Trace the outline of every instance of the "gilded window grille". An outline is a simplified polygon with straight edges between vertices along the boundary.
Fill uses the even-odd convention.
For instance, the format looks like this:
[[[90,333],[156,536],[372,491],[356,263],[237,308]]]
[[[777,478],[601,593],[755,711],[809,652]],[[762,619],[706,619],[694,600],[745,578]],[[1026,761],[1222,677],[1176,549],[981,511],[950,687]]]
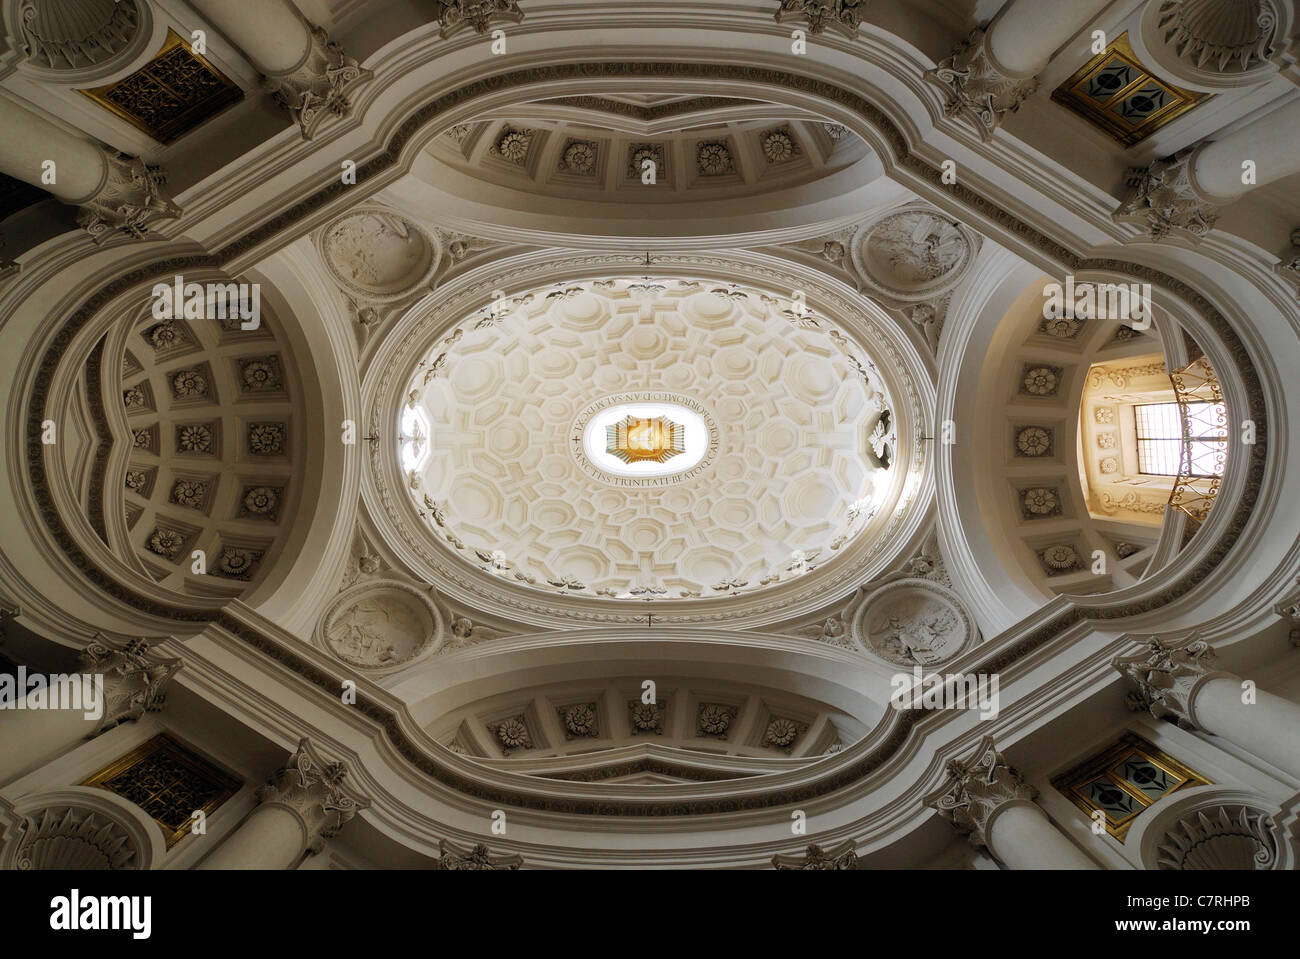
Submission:
[[[170,29],[165,43],[153,57],[137,71],[109,85],[79,91],[91,100],[162,144],[170,144],[231,105],[243,99],[243,90],[202,55],[194,52],[189,42]]]
[[[1142,737],[1130,732],[1125,734],[1112,746],[1052,781],[1053,788],[1062,793],[1092,819],[1099,810],[1104,814],[1106,831],[1122,842],[1138,816],[1157,801],[1179,790],[1198,785],[1207,785],[1210,781],[1155,747]]]
[[[191,833],[196,811],[209,815],[239,790],[241,782],[195,754],[167,735],[160,734],[98,771],[82,784],[111,791],[136,804],[159,824],[169,849]]]
[[[1186,366],[1170,373],[1182,428],[1182,446],[1179,471],[1170,495],[1169,505],[1185,514],[1198,525],[1204,522],[1213,506],[1222,482],[1221,477],[1226,466],[1228,425],[1222,390],[1212,367],[1203,355]],[[1208,439],[1193,424],[1192,407],[1208,404],[1214,415],[1213,432],[1223,441],[1212,454],[1210,470],[1197,469],[1197,444],[1204,444]]]

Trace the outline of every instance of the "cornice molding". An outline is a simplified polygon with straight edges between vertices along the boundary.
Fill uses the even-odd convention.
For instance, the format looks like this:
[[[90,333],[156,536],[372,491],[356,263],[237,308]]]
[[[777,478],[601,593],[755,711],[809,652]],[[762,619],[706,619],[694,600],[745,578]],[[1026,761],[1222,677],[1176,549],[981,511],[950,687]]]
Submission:
[[[442,113],[513,84],[524,84],[548,77],[667,77],[740,80],[761,86],[793,90],[857,117],[856,124],[889,151],[889,162],[935,194],[946,192],[952,207],[995,225],[1069,271],[1107,269],[1172,290],[1198,311],[1236,365],[1262,440],[1250,450],[1245,488],[1231,505],[1218,540],[1193,569],[1122,606],[1083,602],[1072,604],[1009,646],[993,646],[978,665],[982,671],[996,672],[1054,641],[1066,629],[1085,620],[1115,620],[1163,608],[1196,589],[1231,551],[1252,515],[1268,455],[1268,419],[1254,363],[1225,317],[1199,291],[1159,270],[1129,262],[1083,257],[1001,209],[966,185],[942,185],[940,168],[910,153],[908,139],[877,107],[856,93],[805,76],[741,66],[623,62],[596,64],[568,64],[505,73],[473,82],[416,110],[397,127],[384,153],[358,166],[358,183],[385,174]],[[283,640],[228,615],[158,601],[130,589],[100,569],[74,541],[48,494],[45,455],[40,437],[48,390],[73,338],[116,296],[153,280],[186,269],[217,268],[244,257],[295,225],[307,222],[343,197],[346,188],[332,183],[293,208],[278,213],[217,253],[164,260],[123,274],[84,301],[68,317],[56,336],[46,345],[27,400],[24,440],[32,490],[50,536],[95,587],[111,598],[149,614],[192,624],[215,623],[320,688],[320,696],[337,701],[338,678],[296,652]],[[895,713],[859,752],[846,753],[815,780],[779,795],[753,793],[694,804],[666,803],[652,799],[613,807],[599,799],[543,805],[555,811],[584,815],[692,815],[738,811],[825,796],[853,784],[903,751],[916,725],[935,721],[914,711]],[[373,698],[363,685],[356,708],[380,726],[397,754],[422,772],[474,798],[539,809],[538,798],[473,782],[416,737],[391,706]]]
[[[511,814],[512,830],[520,824],[546,833],[502,843],[507,850],[523,854],[530,864],[634,866],[753,866],[767,863],[773,854],[793,851],[780,802],[684,821],[673,813],[721,792],[735,791],[737,784],[702,782],[647,786],[555,781],[510,773],[510,760],[493,765],[438,749],[390,694],[374,689],[374,696],[390,703],[398,723],[450,765],[534,797]],[[1068,703],[1077,703],[1102,693],[1120,710],[1112,658],[1136,646],[1135,638],[1123,635],[1097,644],[1077,630],[1069,644],[1070,667],[1049,679],[1033,678],[1046,653],[1018,660],[1004,687],[1028,678],[1035,688],[1008,705],[994,723],[971,722],[962,712],[936,712],[889,760],[861,778],[800,806],[820,823],[815,839],[824,846],[854,839],[862,858],[892,849],[931,815],[920,799],[943,784],[946,760],[965,756],[988,731],[1006,746],[1018,741]],[[355,770],[359,787],[375,801],[365,815],[368,824],[431,857],[443,837],[471,846],[480,834],[430,820],[429,802],[464,808],[465,799],[445,780],[430,781],[420,769],[401,761],[372,719],[336,702],[331,703],[320,702],[337,720],[334,737],[319,740],[333,754],[346,757]],[[288,687],[282,693],[244,686],[235,674],[210,656],[216,648],[243,658],[262,659],[246,645],[216,629],[204,640],[217,645],[188,657],[185,683],[215,702],[238,703],[235,715],[273,740],[288,744],[313,731],[297,704],[312,693],[310,683],[285,671]],[[806,762],[777,761],[786,771],[750,778],[741,789],[786,797],[822,775],[877,751],[890,719],[844,752]],[[574,797],[585,803],[599,797],[610,818],[591,820],[585,828],[596,834],[651,830],[672,834],[682,842],[654,853],[569,842],[572,823],[563,820]],[[776,825],[770,838],[719,847],[718,830],[752,829],[756,822]],[[658,799],[651,812],[624,808],[627,796]],[[379,747],[378,762],[362,766],[357,752],[369,754],[372,743]],[[500,803],[472,800],[484,817]],[[334,669],[323,653],[308,651],[326,669]],[[264,676],[264,666],[249,661],[250,675]],[[914,771],[903,781],[896,775],[903,765]],[[979,669],[973,658],[953,668]]]

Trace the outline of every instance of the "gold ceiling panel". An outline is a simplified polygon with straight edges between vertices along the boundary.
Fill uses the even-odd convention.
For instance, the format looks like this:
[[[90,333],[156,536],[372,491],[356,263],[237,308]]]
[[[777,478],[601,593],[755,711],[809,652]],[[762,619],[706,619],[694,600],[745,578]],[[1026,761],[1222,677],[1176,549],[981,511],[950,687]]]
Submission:
[[[240,788],[241,783],[162,733],[143,744],[96,773],[82,784],[111,791],[136,804],[158,823],[164,834],[168,849],[191,833],[194,813],[201,811],[208,816]]]
[[[1136,144],[1208,98],[1209,94],[1187,91],[1156,78],[1137,58],[1125,33],[1115,39],[1102,54],[1095,57],[1053,92],[1052,99],[1080,115],[1126,146]]]
[[[1135,734],[1126,732],[1118,742],[1067,773],[1053,780],[1052,785],[1092,818],[1098,810],[1104,814],[1106,830],[1122,842],[1136,818],[1146,809],[1165,796],[1178,790],[1197,785],[1207,785],[1209,781]]]
[[[204,57],[192,51],[189,43],[170,29],[167,40],[157,54],[139,70],[109,85],[79,92],[162,144],[171,143],[243,98],[243,90]]]

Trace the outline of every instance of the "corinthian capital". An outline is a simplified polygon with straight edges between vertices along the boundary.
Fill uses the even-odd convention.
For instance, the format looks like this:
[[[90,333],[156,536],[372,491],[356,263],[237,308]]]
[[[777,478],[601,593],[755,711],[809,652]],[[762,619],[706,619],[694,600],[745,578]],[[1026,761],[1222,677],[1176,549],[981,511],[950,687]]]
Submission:
[[[1127,183],[1132,192],[1113,215],[1115,222],[1133,222],[1147,226],[1153,239],[1159,240],[1177,233],[1196,241],[1207,235],[1217,222],[1218,210],[1211,202],[1197,191],[1192,173],[1197,147],[1180,151],[1169,157],[1153,162],[1149,168],[1130,168]]]
[[[299,817],[307,832],[309,852],[319,852],[325,839],[332,837],[360,810],[368,807],[371,803],[343,784],[349,769],[344,762],[325,760],[307,737],[299,741],[298,749],[284,768],[277,772],[269,784],[259,788],[256,795],[259,802],[285,807]]]
[[[524,861],[519,855],[495,855],[490,853],[486,844],[477,844],[472,849],[455,845],[444,840],[439,840],[440,857],[433,869],[440,871],[473,870],[518,870]]]
[[[180,217],[182,211],[164,190],[167,175],[158,167],[146,165],[142,159],[104,149],[106,173],[100,188],[89,198],[79,202],[80,210],[76,221],[98,244],[117,230],[136,238],[144,238],[155,221]]]
[[[829,26],[850,37],[856,36],[867,8],[867,0],[781,0],[780,7],[775,16],[776,22],[798,21],[806,24],[809,34],[820,34]]]
[[[1038,89],[1037,77],[1016,77],[1008,75],[993,59],[988,49],[986,30],[976,29],[954,49],[953,54],[939,63],[935,69],[927,72],[926,76],[947,88],[949,96],[944,110],[949,117],[965,116],[973,122],[984,140],[988,141],[1007,114],[1016,112],[1024,101]]]
[[[1192,699],[1199,685],[1211,678],[1232,675],[1219,669],[1214,651],[1207,643],[1193,636],[1181,642],[1166,645],[1157,639],[1149,640],[1146,652],[1132,656],[1116,658],[1112,664],[1138,687],[1126,697],[1127,706],[1135,712],[1146,708],[1157,718],[1173,718],[1183,728],[1196,728]]]
[[[1290,235],[1291,249],[1291,255],[1289,259],[1285,259],[1274,267],[1276,272],[1296,285],[1297,292],[1300,293],[1300,228],[1295,228]],[[1293,634],[1293,641],[1297,638]]]
[[[1020,774],[1009,766],[995,748],[991,737],[985,736],[969,759],[949,761],[947,768],[947,779],[944,786],[924,798],[925,804],[935,809],[967,837],[976,848],[986,848],[988,826],[995,812],[1001,807],[1012,802],[1031,803],[1038,791],[1026,784]]]
[[[102,675],[104,682],[104,713],[97,731],[101,731],[124,722],[138,720],[147,712],[160,710],[164,704],[167,686],[171,678],[182,666],[181,659],[158,656],[144,639],[134,639],[123,642],[113,641],[100,634],[81,652],[81,664],[85,672]]]
[[[771,861],[775,870],[855,870],[862,867],[854,850],[854,841],[849,840],[827,850],[816,844],[808,845],[805,855],[776,854]]]
[[[356,86],[372,77],[371,71],[361,68],[356,60],[346,55],[340,46],[329,39],[325,30],[314,26],[310,29],[311,43],[308,53],[301,64],[290,72],[267,75],[266,84],[275,101],[290,112],[304,139],[312,139],[323,121],[331,116],[344,117],[350,115],[352,108],[350,96]]]
[[[516,0],[438,0],[440,8],[438,18],[441,25],[440,36],[444,38],[467,25],[480,34],[486,33],[490,25],[497,22],[519,23],[525,17]]]

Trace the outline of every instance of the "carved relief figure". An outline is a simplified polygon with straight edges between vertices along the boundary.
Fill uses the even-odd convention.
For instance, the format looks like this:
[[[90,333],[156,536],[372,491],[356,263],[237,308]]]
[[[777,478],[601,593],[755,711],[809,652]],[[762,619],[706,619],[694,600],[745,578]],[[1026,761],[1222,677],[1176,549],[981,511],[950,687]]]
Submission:
[[[390,665],[408,659],[423,645],[428,630],[415,611],[400,600],[387,596],[363,598],[344,608],[329,624],[325,637],[336,653],[346,660],[360,666],[375,667]]]
[[[957,267],[969,253],[968,245],[959,231],[951,224],[935,216],[920,211],[900,214],[882,221],[871,231],[868,243],[871,257],[888,262],[898,280],[906,286],[935,280]]]
[[[376,210],[370,210],[349,216],[331,226],[322,238],[322,250],[331,269],[344,285],[362,293],[384,298],[403,293],[413,288],[432,265],[434,251],[429,241],[401,217]]]
[[[948,659],[959,650],[964,638],[964,630],[956,614],[942,603],[914,596],[888,605],[878,613],[869,634],[869,643],[879,655],[892,662],[902,665],[933,665]]]

